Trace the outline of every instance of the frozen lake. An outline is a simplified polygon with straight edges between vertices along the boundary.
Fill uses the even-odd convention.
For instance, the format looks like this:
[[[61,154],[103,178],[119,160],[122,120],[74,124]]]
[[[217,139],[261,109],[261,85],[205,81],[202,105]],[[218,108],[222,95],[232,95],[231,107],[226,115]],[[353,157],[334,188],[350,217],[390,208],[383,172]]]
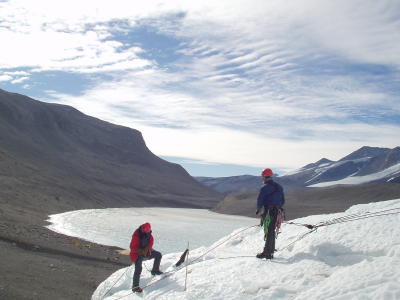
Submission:
[[[246,217],[219,214],[203,209],[167,208],[153,208],[126,208],[94,209],[73,211],[49,216],[49,221],[52,225],[46,226],[51,230],[71,236],[106,245],[122,247],[128,249],[132,234],[137,227],[146,222],[151,223],[155,241],[154,248],[164,253],[169,253],[183,251],[189,242],[191,249],[210,245],[219,239],[229,234],[236,229],[257,224],[259,219]]]

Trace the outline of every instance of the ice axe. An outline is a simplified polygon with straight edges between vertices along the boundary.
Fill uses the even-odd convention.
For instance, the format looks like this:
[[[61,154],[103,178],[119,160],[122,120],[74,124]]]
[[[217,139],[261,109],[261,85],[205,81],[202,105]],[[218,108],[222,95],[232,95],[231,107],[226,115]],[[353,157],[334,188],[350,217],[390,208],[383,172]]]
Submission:
[[[186,249],[183,253],[180,258],[175,265],[177,267],[181,265],[185,260],[188,252],[189,250],[190,249]]]

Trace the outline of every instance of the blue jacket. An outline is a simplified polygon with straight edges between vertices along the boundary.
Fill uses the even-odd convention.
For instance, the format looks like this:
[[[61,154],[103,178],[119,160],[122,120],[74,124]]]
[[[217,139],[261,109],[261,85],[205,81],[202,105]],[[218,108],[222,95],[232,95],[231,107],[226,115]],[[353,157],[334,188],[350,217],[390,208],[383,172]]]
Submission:
[[[263,186],[260,190],[257,201],[257,210],[260,210],[262,207],[267,206],[280,206],[284,205],[285,201],[285,199],[283,189],[281,185],[271,180],[264,184]]]

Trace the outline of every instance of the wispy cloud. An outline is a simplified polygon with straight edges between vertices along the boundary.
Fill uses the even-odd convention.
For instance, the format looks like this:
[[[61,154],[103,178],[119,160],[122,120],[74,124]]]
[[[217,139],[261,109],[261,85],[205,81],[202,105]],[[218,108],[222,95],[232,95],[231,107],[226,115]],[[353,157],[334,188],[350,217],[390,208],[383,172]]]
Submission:
[[[48,93],[47,100],[70,104],[90,115],[142,130],[151,149],[159,155],[178,156],[210,162],[245,164],[250,166],[275,165],[284,168],[295,168],[326,155],[333,160],[363,145],[392,147],[397,144],[400,116],[400,42],[399,1],[284,1],[148,1],[142,4],[130,1],[83,1],[79,2],[13,0],[0,3],[0,10],[7,11],[0,22],[0,39],[9,41],[0,50],[0,81],[29,84],[32,74],[55,71],[98,76],[78,96],[56,90]]]
[[[9,75],[0,75],[0,81],[8,81],[12,80],[13,77]]]

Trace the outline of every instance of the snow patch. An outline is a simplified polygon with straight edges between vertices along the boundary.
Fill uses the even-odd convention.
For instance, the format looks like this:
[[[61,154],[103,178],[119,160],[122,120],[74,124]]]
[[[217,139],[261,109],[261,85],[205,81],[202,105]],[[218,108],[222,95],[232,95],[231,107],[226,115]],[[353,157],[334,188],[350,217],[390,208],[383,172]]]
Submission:
[[[400,219],[399,213],[387,216],[365,219],[320,228],[286,249],[285,246],[295,240],[298,236],[307,232],[306,228],[286,224],[282,225],[282,233],[278,236],[277,243],[278,252],[272,261],[260,260],[254,257],[263,247],[263,233],[261,227],[254,227],[239,233],[243,228],[237,230],[208,247],[202,247],[190,251],[190,259],[195,259],[230,237],[228,241],[210,252],[188,268],[189,272],[186,292],[184,288],[185,282],[185,268],[145,289],[142,296],[131,294],[131,288],[133,267],[122,269],[113,274],[99,286],[92,296],[92,300],[131,299],[197,299],[299,299],[315,300],[322,299],[400,299]],[[318,215],[297,219],[296,222],[312,224],[351,214],[378,211],[387,209],[400,208],[400,199],[354,206],[343,213]],[[179,257],[180,252],[163,256],[161,268],[165,270],[173,270],[173,265]],[[157,280],[144,268],[140,285],[145,286]],[[144,262],[150,270],[152,262]],[[110,290],[119,276],[121,279]],[[196,235],[201,240],[201,235]]]
[[[373,174],[362,176],[350,176],[340,180],[327,182],[323,182],[316,184],[314,184],[307,187],[323,187],[340,184],[359,184],[366,183],[382,179],[400,172],[400,163],[397,164],[392,166],[382,171]]]

